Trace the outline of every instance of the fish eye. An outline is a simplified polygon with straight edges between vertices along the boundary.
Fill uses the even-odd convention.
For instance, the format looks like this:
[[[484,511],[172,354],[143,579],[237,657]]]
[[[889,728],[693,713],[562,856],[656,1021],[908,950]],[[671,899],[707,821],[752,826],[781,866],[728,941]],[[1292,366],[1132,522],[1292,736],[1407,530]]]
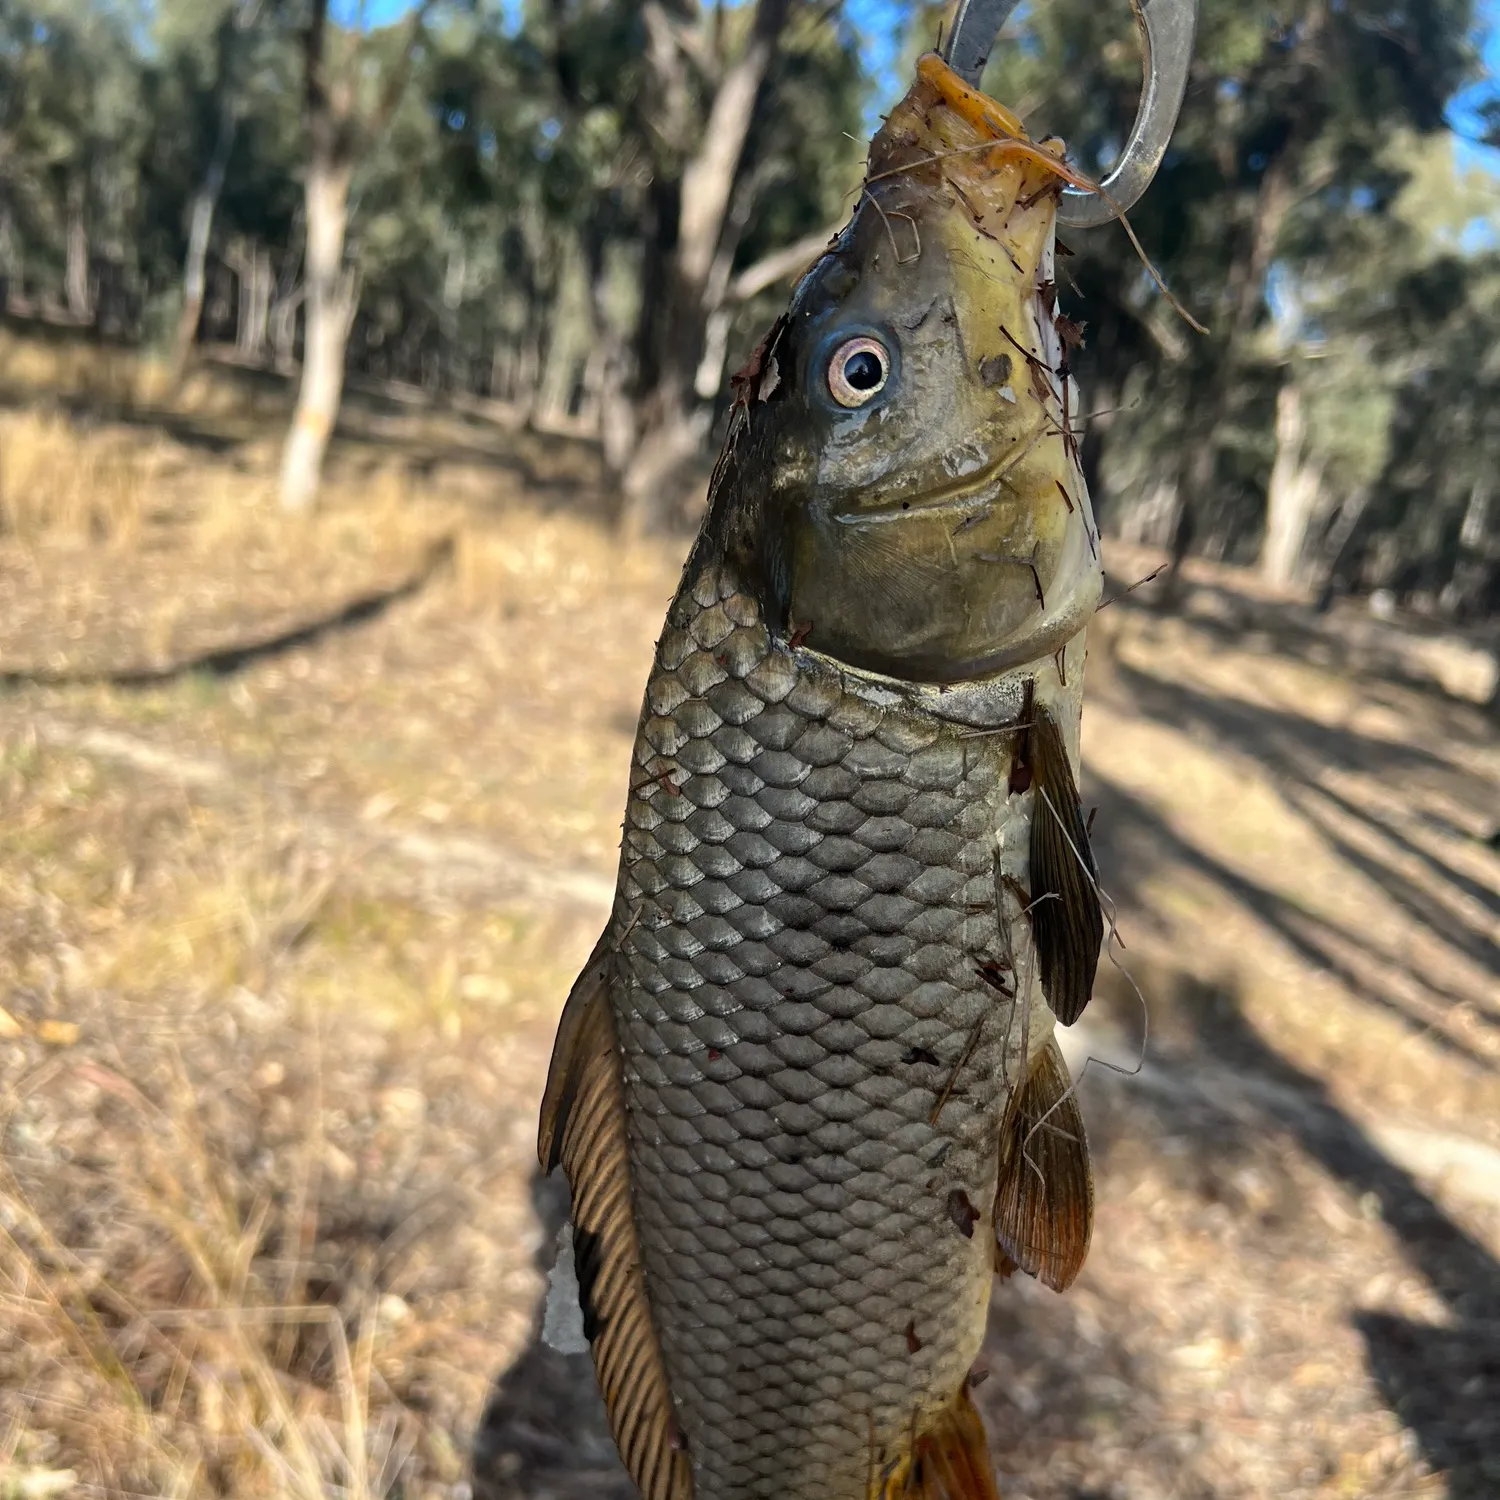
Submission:
[[[835,401],[845,408],[856,408],[867,403],[884,388],[889,377],[891,364],[889,352],[879,340],[866,336],[848,339],[836,349],[829,363],[827,376],[829,389]]]

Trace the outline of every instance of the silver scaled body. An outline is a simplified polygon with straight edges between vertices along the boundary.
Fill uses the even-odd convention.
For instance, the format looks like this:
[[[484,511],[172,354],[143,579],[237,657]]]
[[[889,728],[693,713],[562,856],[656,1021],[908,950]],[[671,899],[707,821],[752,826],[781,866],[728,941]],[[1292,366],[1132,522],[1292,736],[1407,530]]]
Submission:
[[[650,1302],[697,1500],[817,1500],[856,1493],[965,1380],[982,1341],[994,1263],[993,1211],[1001,1119],[1025,1059],[1045,1045],[1053,1023],[1028,960],[1017,890],[1025,890],[1032,793],[1009,790],[1012,735],[1024,701],[1021,673],[945,691],[861,674],[770,638],[755,604],[726,573],[709,569],[685,579],[658,647],[634,755],[610,945],[615,956],[610,990],[628,1105],[631,1186]],[[1022,999],[1011,1002],[977,971],[1003,959]],[[1063,715],[1076,757],[1077,701]],[[1082,677],[1082,636],[1065,651]]]

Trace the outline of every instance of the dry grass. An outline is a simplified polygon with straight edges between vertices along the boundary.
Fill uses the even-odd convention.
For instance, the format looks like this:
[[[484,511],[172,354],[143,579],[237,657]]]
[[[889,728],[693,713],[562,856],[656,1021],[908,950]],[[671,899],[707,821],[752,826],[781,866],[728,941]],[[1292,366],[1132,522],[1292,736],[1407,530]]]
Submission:
[[[0,326],[0,388],[29,396],[44,392],[49,397],[81,397],[107,409],[133,406],[144,386],[154,384],[159,378],[133,351],[106,345],[97,345],[59,330],[34,329],[22,334]]]
[[[127,546],[139,540],[154,481],[161,465],[162,449],[101,437],[83,438],[74,423],[56,413],[26,412],[0,417],[0,532],[26,544],[49,538]]]
[[[10,1330],[6,1384],[27,1394],[26,1410],[13,1415],[2,1458],[7,1468],[37,1473],[66,1443],[79,1465],[66,1471],[81,1486],[189,1496],[214,1491],[248,1495],[320,1497],[334,1489],[356,1497],[388,1494],[420,1437],[420,1423],[389,1405],[372,1426],[370,1398],[377,1357],[399,1357],[400,1313],[383,1319],[378,1296],[353,1294],[344,1308],[306,1304],[305,1276],[277,1276],[264,1263],[267,1246],[296,1239],[266,1196],[242,1206],[238,1181],[211,1149],[192,1086],[180,1069],[164,1105],[156,1105],[121,1075],[93,1062],[60,1068],[70,1086],[114,1095],[124,1170],[80,1187],[96,1200],[108,1195],[115,1262],[134,1260],[129,1281],[61,1242],[11,1173],[0,1188],[6,1231],[0,1241],[0,1309]],[[172,1294],[166,1307],[141,1298],[153,1284]],[[306,1193],[292,1206],[315,1215],[318,1206]]]
[[[446,672],[464,666],[464,641],[423,636],[421,661],[351,663],[339,631],[330,650],[280,654],[229,684],[191,673],[151,690],[55,689],[61,714],[176,728],[151,777],[118,776],[38,738],[28,712],[0,726],[0,1313],[0,1496],[62,1493],[290,1496],[455,1496],[494,1372],[521,1353],[531,1327],[530,1089],[546,1054],[515,1063],[518,1030],[540,1052],[557,993],[588,942],[587,919],[485,899],[489,866],[447,868],[445,825],[475,790],[403,736],[418,728],[455,751],[462,729],[439,727],[460,705],[447,689],[415,713],[409,695],[431,652]],[[452,541],[452,566],[416,607],[472,623],[496,663],[519,598],[555,617],[590,607],[607,581],[660,595],[670,577],[655,557],[620,556],[597,528],[534,510],[491,516],[517,480],[477,446],[490,430],[423,410],[375,411],[339,453],[319,516],[289,521],[274,508],[275,428],[225,427],[188,384],[190,425],[140,422],[149,376],[0,338],[0,383],[19,376],[56,395],[94,396],[111,417],[71,415],[54,404],[0,414],[0,588],[6,594],[3,667],[60,677],[154,666],[298,627],[406,579],[439,537]],[[573,446],[506,438],[527,470],[589,474]],[[344,750],[373,752],[368,784],[339,775]],[[192,767],[227,749],[232,765],[209,787]],[[206,462],[196,434],[233,444],[228,462]],[[334,731],[332,709],[366,720]],[[531,813],[521,787],[507,812]]]
[[[0,324],[0,393],[19,401],[32,401],[39,395],[117,414],[167,412],[208,417],[276,417],[290,409],[290,391],[285,381],[252,375],[222,364],[199,362],[174,389],[166,361],[143,358],[134,349],[89,340],[71,330],[34,325],[24,329]]]
[[[448,1496],[463,1474],[457,1445],[484,1402],[489,1362],[524,1339],[524,1319],[506,1318],[504,1244],[518,1244],[525,1181],[497,1191],[486,1185],[525,1145],[509,1123],[516,1101],[472,1102],[454,1119],[443,1103],[448,1050],[467,1035],[477,1066],[512,997],[484,965],[499,958],[555,984],[546,955],[557,933],[522,934],[484,913],[419,916],[400,895],[360,894],[288,816],[261,802],[245,810],[193,805],[180,790],[102,777],[87,758],[48,751],[23,735],[6,743],[1,801],[8,830],[1,872],[0,1138],[0,1492],[257,1496]]]

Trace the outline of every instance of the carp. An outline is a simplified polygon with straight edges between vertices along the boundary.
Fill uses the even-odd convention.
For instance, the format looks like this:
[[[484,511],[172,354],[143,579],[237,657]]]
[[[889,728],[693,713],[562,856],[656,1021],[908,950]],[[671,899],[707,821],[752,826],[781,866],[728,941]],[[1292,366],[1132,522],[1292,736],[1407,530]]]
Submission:
[[[1025,1271],[1061,1291],[1078,1275],[1089,1247],[1094,1199],[1084,1126],[1054,1033],[1088,1005],[1105,928],[1077,784],[1087,625],[1101,598],[1100,545],[1073,430],[1079,402],[1066,359],[1075,328],[1058,313],[1053,275],[1058,201],[1074,174],[1057,140],[1031,140],[1020,120],[931,54],[872,142],[861,201],[741,373],[706,513],[655,652],[633,754],[614,911],[563,1010],[543,1105],[538,1149],[544,1170],[563,1166],[572,1192],[572,1248],[584,1328],[621,1456],[645,1500],[974,1500],[996,1494],[992,1463],[969,1389],[996,1272]]]

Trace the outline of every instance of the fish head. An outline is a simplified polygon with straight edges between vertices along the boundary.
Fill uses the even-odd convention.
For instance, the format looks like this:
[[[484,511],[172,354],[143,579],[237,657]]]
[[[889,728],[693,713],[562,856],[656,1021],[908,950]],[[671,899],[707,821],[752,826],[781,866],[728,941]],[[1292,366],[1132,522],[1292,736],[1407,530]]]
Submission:
[[[799,283],[790,306],[738,383],[744,442],[739,483],[716,488],[709,524],[750,544],[771,625],[846,664],[910,681],[965,681],[1053,653],[1077,633],[1097,606],[1102,581],[1095,530],[1074,438],[1078,416],[1052,284],[1056,206],[1064,180],[1075,180],[1056,141],[1032,142],[1016,116],[968,86],[933,54],[919,61],[917,80],[872,141],[866,180],[850,223]]]

